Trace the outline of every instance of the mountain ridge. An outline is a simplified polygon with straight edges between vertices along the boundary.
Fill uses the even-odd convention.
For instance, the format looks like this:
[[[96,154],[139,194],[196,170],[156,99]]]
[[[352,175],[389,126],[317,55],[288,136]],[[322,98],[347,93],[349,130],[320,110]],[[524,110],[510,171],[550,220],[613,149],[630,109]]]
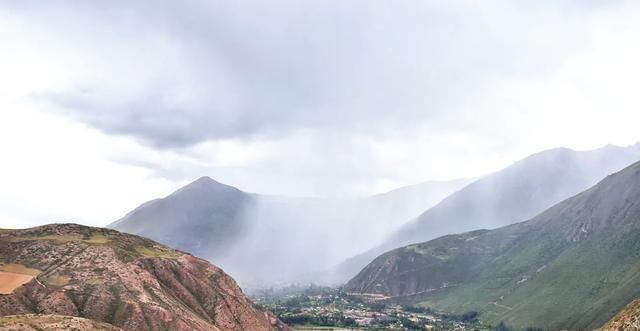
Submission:
[[[377,256],[392,249],[413,243],[419,243],[445,235],[483,228],[490,229],[526,220],[557,203],[590,187],[606,176],[640,160],[640,142],[634,145],[623,147],[610,145],[594,150],[578,151],[567,148],[556,148],[536,153],[518,161],[507,167],[477,180],[452,194],[413,220],[407,222],[377,247],[347,259],[336,267],[341,273],[353,276]]]
[[[454,235],[449,235],[419,244],[414,244],[390,251],[378,257],[345,286],[345,290],[356,293],[375,294],[421,304],[456,313],[473,310],[480,312],[484,321],[496,324],[502,321],[519,328],[532,326],[553,329],[594,329],[603,324],[626,304],[640,295],[640,192],[640,161],[604,179],[591,188],[557,204],[529,220],[493,230],[481,230]]]

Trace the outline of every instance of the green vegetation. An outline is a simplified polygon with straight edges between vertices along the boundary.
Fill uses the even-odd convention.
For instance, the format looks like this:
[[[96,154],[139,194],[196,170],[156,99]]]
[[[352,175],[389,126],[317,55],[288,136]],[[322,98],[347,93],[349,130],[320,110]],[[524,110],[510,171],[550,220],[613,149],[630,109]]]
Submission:
[[[513,329],[507,326],[504,322],[500,322],[494,330],[497,331],[513,331]]]
[[[513,327],[518,330],[534,327],[549,329],[597,329],[635,298],[640,296],[640,163],[607,178],[595,187],[548,210],[532,220],[489,231],[477,231],[459,235],[452,235],[394,250],[377,258],[345,287],[351,293],[386,295],[403,304],[417,304],[460,316],[471,311],[479,312],[478,319],[487,324]]]
[[[638,295],[638,286],[640,282],[640,262],[632,253],[621,259],[620,255],[629,252],[624,240],[615,242],[585,241],[567,249],[561,250],[559,256],[550,261],[547,256],[545,244],[539,243],[536,249],[522,249],[519,253],[515,247],[510,254],[486,263],[474,279],[458,286],[421,297],[424,302],[445,311],[460,312],[471,310],[478,310],[482,312],[482,320],[488,323],[504,321],[522,327],[534,325],[552,328],[560,325],[574,328],[596,327],[602,324],[625,304]],[[591,316],[586,321],[583,316]],[[635,238],[640,241],[640,235]]]

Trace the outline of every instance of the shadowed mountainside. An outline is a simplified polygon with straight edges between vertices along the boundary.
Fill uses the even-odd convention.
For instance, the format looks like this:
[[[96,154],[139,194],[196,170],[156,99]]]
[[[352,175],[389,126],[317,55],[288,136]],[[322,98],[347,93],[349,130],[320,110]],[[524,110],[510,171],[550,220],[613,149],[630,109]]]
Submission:
[[[236,241],[240,237],[247,231],[248,221],[244,214],[249,207],[255,203],[254,197],[233,187],[219,183],[207,177],[202,177],[164,198],[148,201],[129,213],[123,218],[108,226],[119,231],[143,236],[155,240],[171,247],[175,247],[200,256],[205,256],[209,259],[214,261],[222,257]]]

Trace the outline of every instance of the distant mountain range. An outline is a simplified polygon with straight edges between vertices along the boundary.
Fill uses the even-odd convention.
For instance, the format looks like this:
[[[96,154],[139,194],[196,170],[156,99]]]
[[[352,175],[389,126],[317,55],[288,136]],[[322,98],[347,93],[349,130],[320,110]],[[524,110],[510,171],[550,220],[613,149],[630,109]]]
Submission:
[[[593,187],[550,208],[528,221],[490,230],[478,230],[456,235],[448,235],[426,242],[402,247],[379,256],[345,286],[347,291],[412,303],[418,303],[451,313],[479,311],[481,320],[494,324],[504,322],[517,328],[533,326],[548,329],[594,329],[602,325],[632,300],[640,296],[640,161],[606,178]]]
[[[29,229],[0,231],[0,316],[21,315],[0,318],[0,329],[27,330],[30,324],[33,330],[91,330],[95,329],[143,331],[150,330],[259,330],[270,331],[283,325],[269,313],[260,310],[246,298],[233,279],[220,269],[203,260],[140,237],[121,233],[113,230],[88,227],[72,224],[54,224]],[[68,316],[84,317],[88,320]],[[98,322],[106,322],[114,327]]]
[[[532,155],[502,170],[479,179],[448,197],[413,220],[407,223],[389,237],[382,245],[347,260],[336,267],[333,272],[340,275],[342,279],[352,277],[377,256],[388,250],[409,244],[422,242],[445,235],[480,229],[491,229],[529,219],[549,207],[590,187],[606,176],[640,160],[640,143],[629,147],[608,146],[590,151],[576,151],[564,148],[553,149]]]
[[[284,282],[342,283],[348,280],[378,255],[390,249],[452,233],[457,233],[480,228],[493,228],[527,219],[546,208],[587,188],[606,176],[640,159],[640,144],[628,147],[609,146],[591,151],[575,151],[567,149],[555,149],[535,154],[495,173],[476,180],[460,180],[448,182],[428,182],[361,199],[331,199],[272,196],[247,193],[205,177],[201,178],[166,197],[145,203],[109,226],[117,230],[148,237],[170,246],[185,250],[219,264],[245,286],[261,286]]]
[[[144,236],[208,259],[221,266],[246,285],[270,284],[280,281],[290,281],[310,270],[323,270],[349,256],[381,243],[385,236],[399,228],[403,222],[420,214],[426,208],[433,206],[445,197],[468,184],[472,179],[443,182],[428,182],[365,198],[344,199],[298,198],[251,194],[203,177],[164,198],[148,201],[109,226],[117,230]]]

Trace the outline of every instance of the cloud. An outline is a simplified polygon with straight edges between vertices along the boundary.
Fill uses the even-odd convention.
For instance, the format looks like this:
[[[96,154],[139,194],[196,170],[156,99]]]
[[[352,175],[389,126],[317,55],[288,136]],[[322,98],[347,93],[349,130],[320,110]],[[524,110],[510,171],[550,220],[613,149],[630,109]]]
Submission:
[[[480,1],[358,0],[248,1],[57,1],[26,1],[0,2],[0,48],[0,86],[0,148],[3,160],[0,224],[34,224],[59,219],[105,225],[145,200],[162,196],[203,174],[250,192],[292,195],[363,195],[431,179],[446,179],[481,176],[537,151],[560,146],[589,150],[609,143],[624,145],[637,142],[640,100],[637,96],[640,49],[635,41],[640,31],[638,3],[627,1]]]
[[[129,135],[158,148],[178,148],[218,139],[278,137],[303,129],[325,129],[363,132],[372,135],[426,125],[447,125],[451,113],[461,112],[459,101],[465,97],[485,93],[488,79],[536,74],[541,70],[550,71],[585,45],[584,21],[595,9],[569,2],[560,5],[546,4],[530,7],[502,1],[482,2],[464,1],[455,3],[435,1],[193,1],[188,4],[152,1],[95,3],[56,2],[45,5],[28,2],[10,5],[10,12],[26,33],[44,42],[35,46],[52,64],[74,74],[64,84],[32,93],[32,97],[57,106],[58,110],[107,133]]]

